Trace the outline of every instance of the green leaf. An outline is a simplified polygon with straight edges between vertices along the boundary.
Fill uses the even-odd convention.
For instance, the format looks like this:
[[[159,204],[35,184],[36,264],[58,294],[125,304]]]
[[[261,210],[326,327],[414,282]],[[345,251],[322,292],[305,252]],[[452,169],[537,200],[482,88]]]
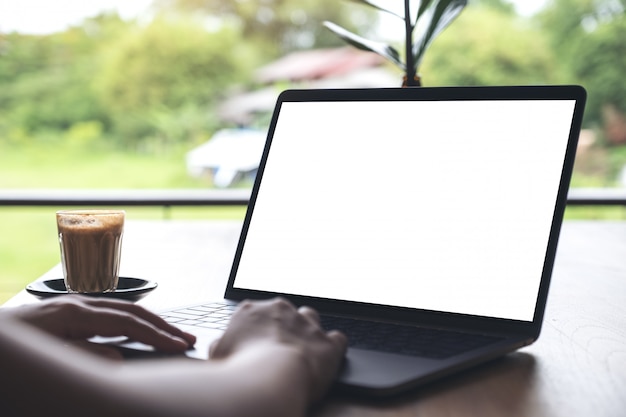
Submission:
[[[383,12],[388,13],[401,19],[404,20],[404,17],[401,15],[374,3],[368,0],[351,0],[351,1],[362,4],[367,5],[376,9]]]
[[[416,23],[428,8],[430,5],[432,1],[433,0],[422,0],[420,3],[415,23]]]
[[[418,35],[413,49],[414,61],[414,67],[417,69],[427,48],[436,37],[442,31],[457,17],[467,4],[467,0],[441,0],[437,2],[426,11],[423,11],[422,17],[427,18],[430,14],[430,20],[424,31]],[[427,1],[423,3],[428,3],[431,1]]]
[[[406,68],[400,57],[399,52],[394,48],[386,43],[374,41],[366,39],[347,30],[340,26],[328,21],[323,22],[324,26],[348,43],[362,50],[370,51],[376,53],[392,62],[404,71]]]

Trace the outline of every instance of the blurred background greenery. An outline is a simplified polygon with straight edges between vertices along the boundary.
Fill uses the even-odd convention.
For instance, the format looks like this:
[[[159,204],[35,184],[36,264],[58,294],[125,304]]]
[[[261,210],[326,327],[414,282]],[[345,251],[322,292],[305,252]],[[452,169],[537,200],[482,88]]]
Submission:
[[[99,144],[134,152],[155,153],[200,143],[225,124],[216,115],[216,107],[233,92],[263,87],[254,75],[257,69],[293,51],[342,46],[343,42],[320,25],[323,20],[332,20],[371,38],[391,36],[379,23],[380,15],[353,2],[330,0],[266,0],[261,2],[212,0],[155,0],[151,20],[123,20],[115,13],[101,14],[59,33],[40,35],[0,32],[0,147],[61,143],[65,146],[84,147]],[[517,15],[513,6],[505,0],[473,0],[450,27],[432,44],[420,71],[426,86],[573,83],[585,85],[590,95],[585,117],[585,127],[594,130],[599,144],[609,147],[626,140],[623,128],[626,98],[625,68],[626,0],[548,0],[544,9],[532,17]],[[615,178],[602,179],[603,185],[610,185]]]
[[[326,19],[370,38],[400,43],[404,40],[394,32],[394,24],[382,20],[379,13],[350,1],[324,0],[274,0],[252,1],[203,0],[154,0],[149,18],[123,19],[115,12],[98,14],[59,32],[38,35],[0,30],[0,188],[199,188],[213,186],[207,178],[190,178],[183,163],[186,152],[211,138],[215,131],[237,124],[219,117],[219,106],[232,95],[267,88],[267,82],[258,78],[258,69],[292,52],[346,46],[320,24]],[[547,0],[542,10],[531,16],[520,16],[508,0],[470,0],[466,10],[432,43],[419,70],[424,86],[523,84],[582,84],[590,94],[584,122],[585,133],[577,158],[573,186],[613,187],[626,185],[620,180],[626,161],[626,0]],[[58,261],[53,218],[49,215],[54,209],[4,208],[0,208],[0,303]],[[208,208],[175,210],[173,218],[242,218],[241,209],[223,212]],[[624,217],[623,209],[602,210],[568,209],[568,217]],[[159,217],[159,209],[131,211],[129,218]],[[281,80],[275,88],[307,87],[307,83]],[[387,69],[401,84],[402,74],[390,65]],[[262,128],[267,119],[260,118],[250,124]]]

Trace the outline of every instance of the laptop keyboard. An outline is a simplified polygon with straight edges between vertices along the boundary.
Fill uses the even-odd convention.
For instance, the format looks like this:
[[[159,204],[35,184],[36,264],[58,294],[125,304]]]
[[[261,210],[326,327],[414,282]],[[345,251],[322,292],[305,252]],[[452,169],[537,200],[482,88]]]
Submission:
[[[397,353],[436,359],[443,359],[467,351],[496,342],[501,339],[493,336],[403,325],[354,319],[342,317],[321,315],[321,326],[329,330],[334,329],[342,331],[348,338],[350,347],[393,353]],[[193,326],[212,329],[225,330],[232,314],[236,309],[237,305],[215,302],[206,304],[169,311],[161,314],[166,321],[173,324]]]
[[[187,325],[220,330],[225,330],[232,314],[238,306],[230,304],[214,302],[165,312],[160,314],[163,319],[170,323],[180,325]]]
[[[436,359],[442,359],[496,342],[500,338],[492,336],[438,329],[354,319],[350,318],[331,316],[321,316],[321,325],[326,329],[336,329],[341,331],[347,336],[351,347],[393,353],[397,353]]]

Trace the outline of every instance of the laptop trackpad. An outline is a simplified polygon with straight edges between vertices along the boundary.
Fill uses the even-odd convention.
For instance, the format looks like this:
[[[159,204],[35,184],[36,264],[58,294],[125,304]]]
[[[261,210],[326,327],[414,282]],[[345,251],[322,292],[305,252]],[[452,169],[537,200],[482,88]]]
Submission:
[[[346,360],[339,377],[337,385],[339,389],[351,392],[378,395],[388,395],[401,390],[409,384],[414,384],[422,378],[437,371],[437,368],[445,368],[446,361],[415,357],[350,348],[347,354]]]

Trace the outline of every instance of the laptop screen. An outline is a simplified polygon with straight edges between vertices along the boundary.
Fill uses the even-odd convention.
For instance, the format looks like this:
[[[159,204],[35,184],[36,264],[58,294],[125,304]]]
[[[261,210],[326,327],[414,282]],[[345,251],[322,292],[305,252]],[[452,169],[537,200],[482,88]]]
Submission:
[[[453,101],[285,101],[280,105],[267,154],[243,246],[240,245],[233,288],[326,298],[526,321],[533,319],[576,101],[569,99],[479,100]]]

